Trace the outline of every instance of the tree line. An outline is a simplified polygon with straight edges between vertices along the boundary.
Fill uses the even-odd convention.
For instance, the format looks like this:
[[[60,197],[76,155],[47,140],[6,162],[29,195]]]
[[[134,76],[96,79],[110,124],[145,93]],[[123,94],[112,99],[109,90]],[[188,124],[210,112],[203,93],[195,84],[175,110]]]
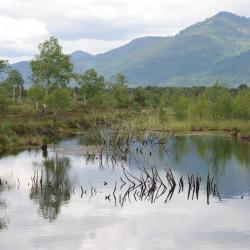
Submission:
[[[69,55],[64,54],[61,46],[55,37],[50,38],[38,46],[39,52],[31,61],[32,79],[31,77],[32,86],[28,89],[24,89],[24,81],[21,74],[16,70],[9,67],[7,61],[0,60],[0,73],[5,76],[0,83],[0,110],[2,113],[28,111],[35,112],[41,116],[51,112],[55,114],[66,111],[75,111],[80,112],[85,109],[101,109],[106,110],[121,109],[125,109],[137,112],[144,110],[151,110],[158,116],[161,121],[166,121],[170,119],[184,120],[188,119],[193,120],[224,120],[231,119],[250,120],[250,88],[246,85],[241,85],[237,88],[228,88],[222,85],[217,82],[209,87],[192,87],[188,88],[180,87],[157,87],[151,86],[145,87],[129,88],[128,83],[124,75],[119,73],[110,80],[107,80],[93,69],[89,69],[81,73],[75,73],[74,68]]]

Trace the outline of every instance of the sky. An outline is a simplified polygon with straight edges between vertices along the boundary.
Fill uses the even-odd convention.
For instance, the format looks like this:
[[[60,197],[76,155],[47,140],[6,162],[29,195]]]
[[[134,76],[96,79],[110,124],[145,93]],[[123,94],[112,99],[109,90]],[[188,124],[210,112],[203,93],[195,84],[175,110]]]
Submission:
[[[28,60],[38,53],[37,45],[52,36],[56,36],[63,47],[65,53],[71,53],[77,50],[80,50],[94,54],[102,53],[125,44],[135,38],[145,36],[169,36],[174,35],[184,28],[214,15],[221,11],[228,11],[242,16],[250,17],[250,0],[0,0],[0,58],[8,59],[12,63],[24,60]]]

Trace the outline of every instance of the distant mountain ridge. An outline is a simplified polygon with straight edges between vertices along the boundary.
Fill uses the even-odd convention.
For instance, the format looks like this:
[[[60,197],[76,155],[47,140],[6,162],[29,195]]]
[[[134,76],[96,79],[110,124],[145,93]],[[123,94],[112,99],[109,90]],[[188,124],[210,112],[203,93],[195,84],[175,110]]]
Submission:
[[[81,51],[77,51],[71,54],[71,59],[75,67],[75,72],[83,72],[90,68],[94,68],[108,79],[112,78],[118,72],[124,74],[132,86],[145,85],[159,85],[163,86],[172,85],[182,86],[205,85],[209,85],[217,80],[230,86],[236,86],[243,83],[250,84],[250,20],[245,17],[238,16],[234,14],[226,12],[221,12],[216,15],[201,22],[195,24],[189,27],[172,37],[146,37],[138,38],[125,45],[102,54],[94,55]],[[31,72],[28,62],[20,62],[11,66],[19,70],[23,75],[27,82]]]

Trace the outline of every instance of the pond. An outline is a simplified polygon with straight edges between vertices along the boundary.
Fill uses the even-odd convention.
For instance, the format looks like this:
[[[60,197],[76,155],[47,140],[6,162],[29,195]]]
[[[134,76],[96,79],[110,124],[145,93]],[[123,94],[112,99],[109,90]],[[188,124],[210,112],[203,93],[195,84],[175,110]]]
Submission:
[[[154,136],[143,139],[135,138],[125,141],[117,147],[106,139],[103,143],[87,134],[73,139],[64,140],[48,148],[48,153],[37,150],[25,150],[0,157],[0,249],[113,249],[250,249],[250,142],[233,140],[222,135],[186,135],[166,136],[160,140]]]

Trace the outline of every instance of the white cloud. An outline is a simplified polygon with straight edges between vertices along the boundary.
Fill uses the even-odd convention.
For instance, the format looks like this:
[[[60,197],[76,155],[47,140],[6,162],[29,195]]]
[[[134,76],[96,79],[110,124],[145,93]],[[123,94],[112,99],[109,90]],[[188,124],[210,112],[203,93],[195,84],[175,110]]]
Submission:
[[[37,43],[49,36],[44,24],[40,21],[33,19],[18,19],[7,17],[0,16],[0,29],[2,32],[0,39],[0,55],[5,58],[10,58],[13,62],[14,57],[21,57],[29,55],[35,53],[37,49]]]
[[[194,23],[202,20],[215,14],[220,11],[229,11],[241,15],[250,16],[250,0],[152,0],[58,0],[2,0],[0,3],[0,28],[3,34],[0,38],[0,55],[11,58],[31,55],[35,53],[37,44],[50,35],[54,35],[58,37],[66,47],[65,50],[69,51],[87,48],[87,52],[98,53],[117,46],[130,39],[145,35],[172,35],[184,28]]]
[[[44,23],[41,22],[34,19],[22,19],[18,20],[13,18],[7,17],[0,17],[0,29],[5,32],[3,32],[3,36],[2,39],[7,40],[16,40],[14,39],[21,40],[29,39],[32,37],[42,37],[46,35],[47,35],[47,31],[46,31]]]

